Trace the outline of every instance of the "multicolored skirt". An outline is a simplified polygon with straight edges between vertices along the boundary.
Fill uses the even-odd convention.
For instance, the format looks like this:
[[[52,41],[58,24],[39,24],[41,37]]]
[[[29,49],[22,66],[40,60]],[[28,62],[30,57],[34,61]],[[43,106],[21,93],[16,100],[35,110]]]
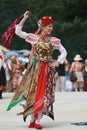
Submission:
[[[7,106],[7,110],[9,110],[25,99],[26,100],[26,104],[24,108],[24,111],[19,114],[23,114],[23,117],[24,121],[26,120],[27,116],[33,113],[36,119],[38,118],[38,112],[41,111],[43,115],[46,115],[54,119],[53,107],[53,103],[55,100],[55,69],[49,66],[50,62],[45,62],[34,59],[34,60],[29,63],[27,70],[24,76],[14,95],[8,107]]]

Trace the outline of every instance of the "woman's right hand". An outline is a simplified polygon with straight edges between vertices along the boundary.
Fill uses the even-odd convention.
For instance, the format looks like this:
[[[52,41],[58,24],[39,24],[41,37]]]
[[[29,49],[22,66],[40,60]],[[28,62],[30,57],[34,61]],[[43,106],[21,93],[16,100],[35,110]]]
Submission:
[[[24,19],[27,19],[29,17],[29,13],[31,12],[27,11],[24,13]]]
[[[29,16],[29,13],[31,12],[28,11],[27,10],[24,14],[22,19],[19,24],[22,25],[24,25],[25,22]]]

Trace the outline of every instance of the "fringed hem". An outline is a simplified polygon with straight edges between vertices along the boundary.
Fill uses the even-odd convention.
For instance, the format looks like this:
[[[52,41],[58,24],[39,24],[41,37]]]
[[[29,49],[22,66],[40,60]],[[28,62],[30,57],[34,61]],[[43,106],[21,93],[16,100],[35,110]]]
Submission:
[[[24,97],[22,96],[21,95],[20,99],[14,102],[8,106],[6,110],[8,111],[14,107],[22,101],[24,100]]]

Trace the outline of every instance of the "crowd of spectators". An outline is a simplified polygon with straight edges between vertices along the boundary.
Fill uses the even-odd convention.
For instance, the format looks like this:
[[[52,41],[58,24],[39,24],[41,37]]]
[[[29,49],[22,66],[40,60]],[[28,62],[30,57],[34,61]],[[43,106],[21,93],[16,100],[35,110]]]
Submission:
[[[84,62],[83,59],[79,54],[76,54],[74,58],[73,59],[72,63],[70,63],[66,58],[63,64],[59,64],[61,65],[58,67],[56,67],[55,76],[55,91],[58,92],[69,91],[67,92],[78,91],[87,91],[87,60],[86,58]],[[0,49],[0,70],[1,72],[3,67],[3,72],[4,73],[0,72],[1,73],[0,84],[1,82],[0,89],[0,99],[2,99],[2,93],[3,91],[14,92],[17,88],[20,83],[27,68],[28,62],[27,64],[22,62],[17,56],[14,56],[9,60],[10,59],[4,56],[2,51]],[[77,80],[73,82],[70,79],[71,73],[74,72],[76,74]],[[58,56],[60,55],[59,53]]]

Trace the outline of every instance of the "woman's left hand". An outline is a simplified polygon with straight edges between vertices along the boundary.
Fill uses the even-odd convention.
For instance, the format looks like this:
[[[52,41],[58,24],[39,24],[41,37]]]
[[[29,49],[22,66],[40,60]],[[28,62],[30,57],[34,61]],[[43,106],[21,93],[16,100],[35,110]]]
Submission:
[[[55,67],[59,67],[59,62],[57,61],[50,63],[50,67],[55,68]]]

